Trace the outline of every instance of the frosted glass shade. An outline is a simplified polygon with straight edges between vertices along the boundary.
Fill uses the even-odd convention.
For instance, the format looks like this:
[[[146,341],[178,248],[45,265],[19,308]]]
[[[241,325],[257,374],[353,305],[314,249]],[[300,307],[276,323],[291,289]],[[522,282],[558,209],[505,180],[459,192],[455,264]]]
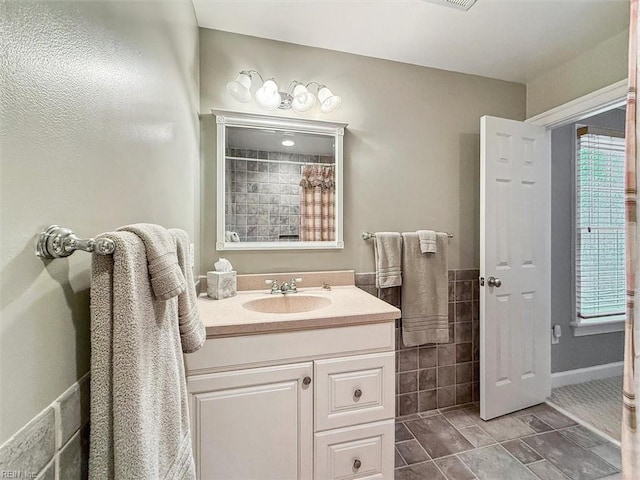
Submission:
[[[293,95],[292,108],[297,112],[305,112],[311,109],[316,104],[316,98],[303,84],[299,84],[294,88]]]
[[[265,110],[273,110],[277,109],[281,102],[281,97],[278,90],[278,85],[273,79],[269,79],[255,92],[255,101]]]
[[[342,101],[341,97],[335,95],[326,87],[322,87],[318,92],[318,99],[320,103],[320,108],[322,113],[330,113],[338,109],[341,105]]]
[[[233,82],[232,80],[226,84],[226,89],[229,94],[235,99],[240,102],[245,103],[249,102],[251,99],[251,93],[250,89],[251,85],[251,79],[249,75],[242,73],[240,73]]]

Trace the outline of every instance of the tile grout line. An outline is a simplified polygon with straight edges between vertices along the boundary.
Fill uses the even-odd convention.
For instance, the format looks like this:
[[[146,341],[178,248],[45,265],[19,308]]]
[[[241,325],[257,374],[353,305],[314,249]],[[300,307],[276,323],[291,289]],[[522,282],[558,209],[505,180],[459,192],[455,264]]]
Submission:
[[[615,445],[621,448],[621,442],[599,430],[587,422],[574,415],[563,408],[548,400],[545,403],[555,409],[559,412],[566,416],[578,424],[581,425],[589,430],[602,436]]]
[[[527,465],[527,469],[530,465],[545,463],[544,462],[550,463],[549,464],[553,467],[562,475],[564,479],[568,480],[572,479],[566,475],[566,474],[556,467],[550,461],[543,457],[542,458],[542,459],[538,461],[532,462],[531,463]],[[536,477],[542,479],[540,480],[545,480],[537,474],[530,469],[529,469]]]
[[[451,426],[454,430],[464,438],[473,448],[471,449],[463,450],[459,452],[455,452],[454,454],[456,455],[460,453],[464,453],[477,449],[479,449],[473,445],[467,438],[464,434],[457,429],[446,416],[440,414]],[[487,447],[485,446],[486,447],[481,447],[483,448]]]
[[[523,419],[522,421],[522,417],[527,416],[531,416],[543,424],[549,427],[551,429],[546,431],[551,431],[556,430],[556,429],[541,419],[534,413],[528,413],[530,414],[516,415],[513,417],[516,418],[516,419],[526,426],[535,431],[535,429],[531,426],[527,424]],[[539,432],[535,432],[538,433],[545,433],[545,431],[541,431]],[[565,427],[568,428],[570,427]]]
[[[434,460],[431,456],[417,439],[411,430],[405,425],[403,426],[410,432],[413,437],[413,439],[424,452],[427,456],[429,460]],[[408,465],[410,464],[409,463],[403,455],[403,458],[407,464]],[[402,454],[399,450],[399,452],[402,457]],[[402,443],[404,442],[400,442],[398,443]],[[410,441],[412,440],[407,440]]]
[[[453,455],[470,471],[473,474],[475,479],[477,479],[478,478],[474,471],[459,457],[457,453]]]
[[[409,464],[402,454],[398,448],[397,450],[396,444],[394,444],[394,448],[398,453],[403,460],[406,465],[404,466],[409,466]],[[401,443],[403,442],[399,442],[397,443]],[[400,468],[402,468],[401,466]],[[394,469],[395,471],[395,468]]]
[[[541,478],[534,472],[529,468],[528,469],[528,465],[522,462],[517,458],[507,449],[499,443],[500,446],[513,458],[522,465],[533,475],[538,478]],[[542,460],[547,460],[546,458],[519,438],[517,439],[519,440],[533,451],[538,455],[540,456]],[[540,479],[543,480],[545,479]]]
[[[594,455],[612,467],[619,473],[622,471],[619,468],[609,462],[596,453],[591,450],[591,448],[585,447],[579,444],[574,440],[562,434],[562,431],[580,426],[584,426],[579,423],[576,425],[572,425],[560,428],[556,428],[552,427],[552,430],[543,432],[537,432],[536,434],[519,437],[519,439],[530,438],[539,435],[556,432],[562,436],[562,438],[573,444],[586,452]],[[544,459],[548,461],[543,455],[527,443],[523,442],[536,453]],[[603,437],[604,442],[593,447],[609,443],[607,439]],[[534,414],[531,415],[535,416],[538,420],[543,421]],[[564,474],[557,466],[556,468]],[[531,463],[537,463],[536,461]],[[596,433],[589,429],[588,430]]]
[[[570,428],[574,428],[581,425],[579,424],[560,428],[560,429],[552,427],[552,430],[544,432],[538,432],[533,435],[529,435],[517,438],[519,439],[530,438],[539,435],[555,432],[561,435],[561,437],[588,453],[591,453],[612,467],[619,473],[620,471],[618,468],[611,464],[591,450],[578,444],[578,443],[567,437],[561,434],[561,430],[566,430]],[[554,467],[563,475],[568,479],[570,478],[559,468],[533,447],[524,441],[523,443],[537,454],[544,460],[550,463]],[[546,423],[534,414],[531,415],[544,423]],[[541,462],[532,462],[531,464]]]
[[[592,447],[585,447],[579,444],[574,440],[563,435],[558,431],[562,436],[565,439],[576,446],[594,455],[609,465],[617,471],[617,473],[621,473],[621,469],[612,464],[608,461],[592,450],[592,448],[607,444],[607,442],[602,443],[595,445]],[[571,427],[566,427],[569,428]]]
[[[438,471],[442,474],[444,478],[448,480],[449,478],[434,459],[433,461],[434,465]],[[443,458],[445,457],[440,457]]]

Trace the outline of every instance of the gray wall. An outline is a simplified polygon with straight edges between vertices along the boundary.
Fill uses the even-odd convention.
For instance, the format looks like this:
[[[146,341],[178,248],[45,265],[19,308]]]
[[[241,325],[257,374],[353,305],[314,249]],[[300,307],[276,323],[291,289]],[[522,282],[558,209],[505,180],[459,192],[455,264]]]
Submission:
[[[308,47],[200,28],[201,80],[201,125],[204,192],[202,210],[202,271],[211,270],[213,262],[219,255],[229,258],[239,272],[272,272],[350,268],[362,272],[373,272],[373,247],[359,237],[362,231],[404,231],[430,227],[455,233],[455,237],[450,243],[449,268],[469,268],[479,266],[479,127],[482,114],[523,120],[525,114],[525,86],[518,84]],[[349,123],[345,136],[345,249],[341,251],[266,252],[215,252],[216,203],[215,188],[215,120],[209,113],[211,108],[262,112],[254,103],[240,104],[225,93],[225,84],[241,70],[254,68],[268,77],[273,76],[284,85],[293,80],[325,82],[336,94],[343,96],[343,106],[331,115],[284,113],[284,115],[345,121]]]
[[[573,165],[575,161],[575,123],[552,130],[552,260],[551,283],[551,322],[562,326],[563,335],[558,345],[552,345],[552,372],[559,372],[613,362],[622,361],[624,332],[577,337],[573,337],[573,331],[569,324],[575,317],[575,303],[573,290],[574,268],[572,247],[574,224],[573,210],[575,185]],[[624,131],[625,123],[625,111],[617,109],[580,121],[579,124],[605,127]]]
[[[531,117],[612,84],[627,78],[628,60],[628,30],[621,33],[602,42],[589,50],[527,82],[527,118]]]
[[[45,262],[34,257],[34,236],[42,227],[56,222],[74,228],[80,236],[92,236],[132,222],[153,222],[185,229],[195,238],[199,235],[197,202],[199,178],[198,69],[198,32],[192,5],[188,0],[165,2],[4,2],[0,4],[0,42],[4,54],[0,56],[0,144],[1,148],[0,211],[1,292],[0,345],[0,444],[45,408],[89,369],[89,254],[77,253],[69,258]]]

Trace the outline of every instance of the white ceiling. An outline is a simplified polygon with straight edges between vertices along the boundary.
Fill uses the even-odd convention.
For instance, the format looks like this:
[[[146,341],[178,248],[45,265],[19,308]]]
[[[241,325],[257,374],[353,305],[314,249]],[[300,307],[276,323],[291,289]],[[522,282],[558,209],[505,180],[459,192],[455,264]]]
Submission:
[[[219,30],[419,65],[524,83],[628,28],[629,0],[479,0],[469,11],[465,12],[418,0],[298,0],[280,1],[258,0],[193,0],[199,26]]]

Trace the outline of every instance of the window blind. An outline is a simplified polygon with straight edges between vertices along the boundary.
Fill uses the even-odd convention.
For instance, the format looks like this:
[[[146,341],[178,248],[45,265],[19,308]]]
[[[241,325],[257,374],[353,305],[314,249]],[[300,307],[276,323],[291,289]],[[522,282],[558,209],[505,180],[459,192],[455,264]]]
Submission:
[[[622,132],[586,127],[578,128],[576,183],[576,298],[578,319],[618,320],[625,312],[625,217],[624,204],[625,182],[625,140]]]

